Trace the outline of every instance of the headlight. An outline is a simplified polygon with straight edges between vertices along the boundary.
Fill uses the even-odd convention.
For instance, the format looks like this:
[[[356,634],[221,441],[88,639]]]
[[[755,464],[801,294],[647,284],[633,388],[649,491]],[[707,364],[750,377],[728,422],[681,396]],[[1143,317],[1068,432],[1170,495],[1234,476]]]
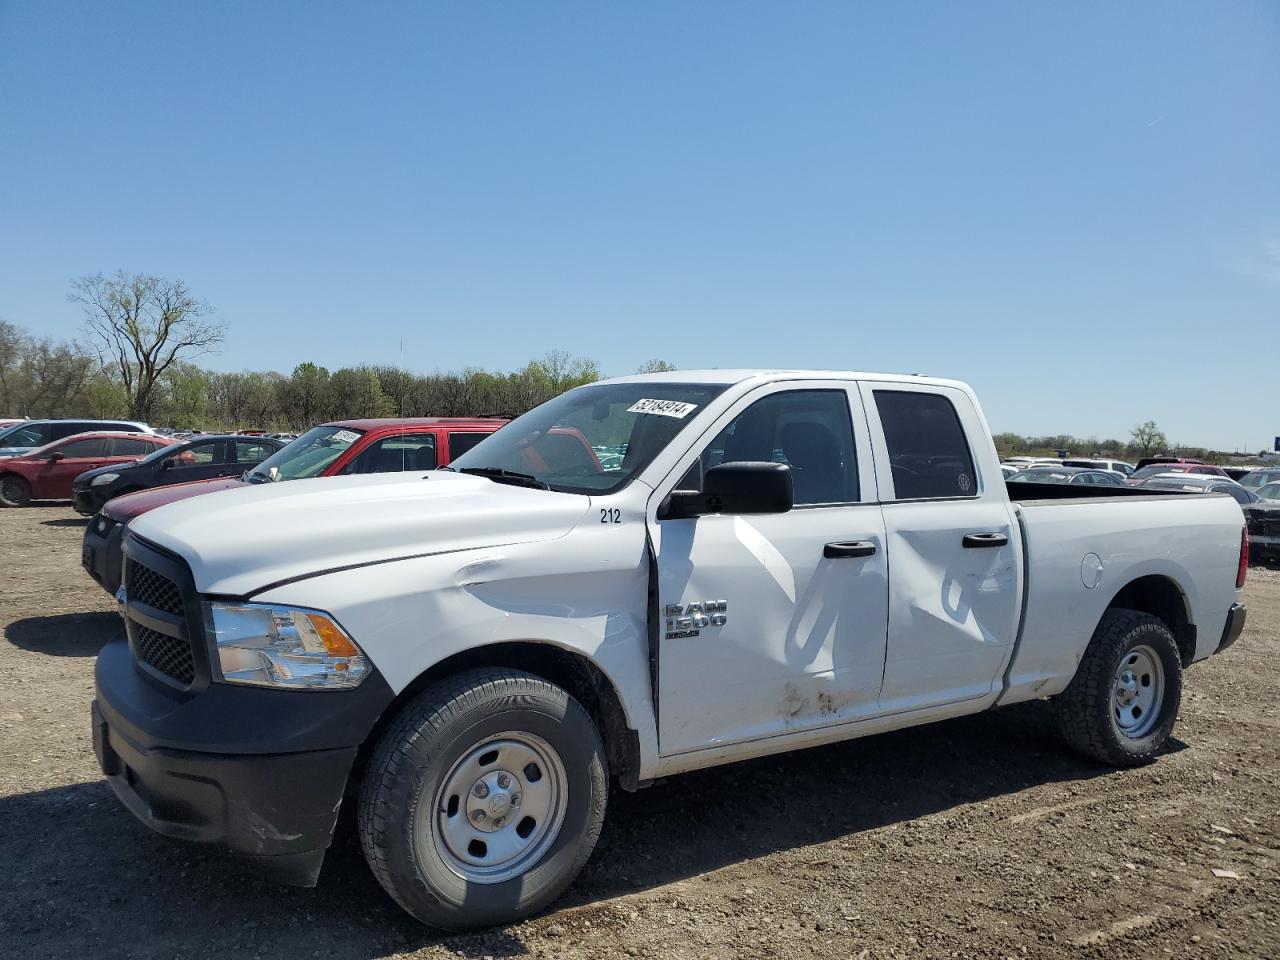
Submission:
[[[219,663],[223,677],[228,682],[292,689],[345,689],[357,686],[369,672],[368,661],[343,629],[324,612],[276,605],[209,603]]]
[[[115,473],[106,473],[94,477],[89,484],[94,487],[110,483],[118,479],[119,474]]]

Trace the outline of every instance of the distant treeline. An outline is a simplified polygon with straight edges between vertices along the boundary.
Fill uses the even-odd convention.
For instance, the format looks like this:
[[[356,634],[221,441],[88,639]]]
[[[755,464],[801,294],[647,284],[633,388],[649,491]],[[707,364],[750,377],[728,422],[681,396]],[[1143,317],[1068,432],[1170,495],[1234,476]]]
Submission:
[[[331,371],[313,363],[299,363],[288,376],[274,371],[214,372],[186,362],[175,363],[160,376],[148,419],[155,425],[199,430],[260,428],[299,431],[326,420],[394,416],[435,416],[518,415],[567,389],[602,378],[596,361],[554,351],[512,373],[471,368],[454,372],[415,373],[387,365],[357,365]],[[0,321],[0,416],[121,418],[128,414],[129,400],[123,384],[80,344],[31,337],[6,321]],[[641,370],[672,369],[663,361],[651,360]]]

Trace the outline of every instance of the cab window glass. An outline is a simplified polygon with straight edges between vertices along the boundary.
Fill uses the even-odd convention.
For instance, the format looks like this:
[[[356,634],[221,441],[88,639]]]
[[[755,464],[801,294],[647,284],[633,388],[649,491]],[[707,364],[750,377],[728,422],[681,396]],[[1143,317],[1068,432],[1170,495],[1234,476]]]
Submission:
[[[111,456],[144,456],[156,450],[156,445],[140,439],[116,437],[111,439]]]
[[[489,436],[489,433],[451,433],[448,436],[450,458],[456,458],[468,452]]]
[[[194,445],[177,455],[178,466],[200,466],[221,464],[225,462],[225,441],[214,441]]]
[[[795,505],[857,502],[859,498],[855,445],[847,395],[838,390],[799,390],[776,393],[757,401],[732,420],[704,450],[679,487],[700,491],[706,471],[724,463],[761,461],[787,464],[791,468]]]
[[[63,454],[67,458],[78,458],[101,457],[106,455],[106,448],[107,440],[103,438],[88,438],[81,440],[74,440],[57,448],[56,452]]]
[[[874,390],[874,396],[886,442],[897,499],[927,499],[977,496],[976,475],[963,428],[952,403],[945,396],[912,391]]]
[[[235,453],[235,462],[246,464],[255,464],[265,459],[273,453],[276,448],[261,443],[238,441],[234,443]]]
[[[373,442],[342,470],[343,475],[426,470],[434,469],[437,465],[435,438],[432,434],[388,436]]]

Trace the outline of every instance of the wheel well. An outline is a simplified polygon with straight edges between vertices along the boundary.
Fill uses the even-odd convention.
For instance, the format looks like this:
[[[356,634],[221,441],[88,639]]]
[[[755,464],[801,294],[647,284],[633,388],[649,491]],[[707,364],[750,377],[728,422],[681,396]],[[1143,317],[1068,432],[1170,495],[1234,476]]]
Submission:
[[[543,642],[520,641],[492,644],[462,651],[435,664],[408,685],[382,715],[362,746],[348,788],[353,789],[363,777],[364,763],[384,731],[402,710],[423,688],[440,679],[467,669],[479,667],[502,667],[523,670],[557,685],[574,697],[590,715],[601,735],[610,769],[623,789],[634,791],[639,786],[639,737],[629,726],[616,689],[600,668],[584,656]]]
[[[1109,604],[1108,609],[1127,609],[1146,613],[1163,621],[1173,631],[1183,666],[1189,665],[1194,657],[1196,646],[1196,625],[1191,622],[1186,598],[1177,583],[1168,577],[1160,575],[1150,575],[1132,581],[1119,591]]]

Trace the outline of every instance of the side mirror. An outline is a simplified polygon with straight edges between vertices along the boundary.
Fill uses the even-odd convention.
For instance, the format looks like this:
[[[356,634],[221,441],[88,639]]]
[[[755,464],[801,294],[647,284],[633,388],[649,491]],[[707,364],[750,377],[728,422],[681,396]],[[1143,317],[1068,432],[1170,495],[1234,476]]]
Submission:
[[[60,451],[56,451],[48,455],[47,459],[50,461],[60,461],[65,459],[65,454]]]
[[[674,490],[659,510],[659,519],[681,519],[713,514],[735,515],[785,513],[793,508],[793,487],[791,471],[789,465],[770,462],[733,462],[708,469],[703,482],[703,492]]]
[[[160,468],[161,472],[173,469],[176,465],[176,459],[172,457],[166,459],[161,463]]]

